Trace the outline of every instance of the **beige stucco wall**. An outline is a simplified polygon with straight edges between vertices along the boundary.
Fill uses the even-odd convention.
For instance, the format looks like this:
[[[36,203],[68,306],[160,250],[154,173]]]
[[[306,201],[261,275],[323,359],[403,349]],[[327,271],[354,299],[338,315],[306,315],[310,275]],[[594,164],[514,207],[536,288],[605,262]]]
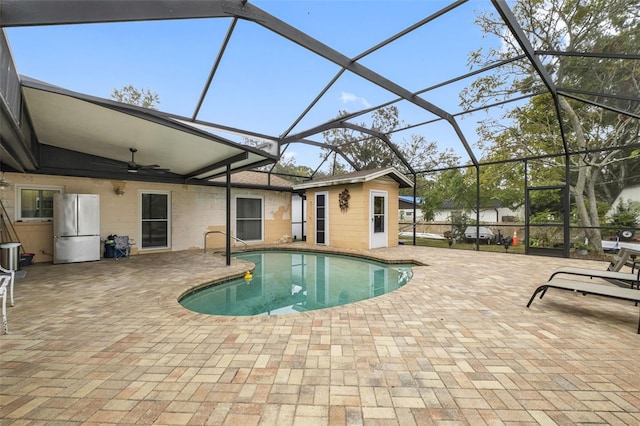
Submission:
[[[312,244],[316,244],[315,237],[315,207],[316,193],[328,192],[328,210],[329,214],[328,225],[327,246],[341,248],[368,249],[370,245],[370,192],[374,190],[387,192],[387,247],[398,246],[398,205],[397,201],[399,191],[397,182],[389,178],[381,178],[360,184],[338,185],[311,189],[307,190],[307,241]],[[339,209],[339,194],[347,188],[350,196],[348,209],[345,213]]]
[[[166,191],[170,193],[171,201],[171,250],[203,249],[204,233],[209,230],[217,230],[224,231],[226,227],[225,204],[226,196],[225,188],[152,183],[129,181],[113,181],[100,179],[5,173],[6,178],[13,184],[10,189],[2,191],[0,198],[26,252],[35,253],[34,262],[51,261],[53,252],[53,235],[52,222],[15,222],[16,185],[61,186],[65,193],[88,193],[100,195],[101,236],[104,240],[109,234],[127,235],[135,241],[139,240],[139,195],[141,191]],[[291,237],[291,193],[283,192],[232,188],[232,234],[235,235],[235,196],[250,196],[262,198],[264,215],[263,240],[249,243],[272,243],[286,241]],[[207,241],[207,248],[217,248],[224,247],[225,243],[221,235],[212,234]],[[146,253],[158,251],[138,251],[139,247],[134,246],[132,254]],[[124,194],[119,196],[114,193],[117,187],[124,188]]]

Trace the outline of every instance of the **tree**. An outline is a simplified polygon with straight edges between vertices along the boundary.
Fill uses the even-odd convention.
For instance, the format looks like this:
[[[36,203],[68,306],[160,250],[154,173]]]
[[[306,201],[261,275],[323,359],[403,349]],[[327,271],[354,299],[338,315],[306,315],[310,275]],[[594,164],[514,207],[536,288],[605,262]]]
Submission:
[[[640,90],[640,64],[636,61],[605,57],[589,58],[551,54],[540,57],[557,87],[580,90],[591,102],[615,108],[610,110],[563,96],[558,97],[569,152],[581,152],[577,155],[547,157],[535,171],[536,183],[564,181],[565,162],[569,160],[570,174],[569,190],[574,200],[580,226],[597,250],[601,250],[599,200],[611,201],[628,176],[639,171],[638,160],[628,161],[639,152],[624,148],[639,141],[640,121],[620,112],[640,113],[640,103],[635,96],[610,97],[606,94],[637,94]],[[640,40],[640,3],[636,0],[521,0],[514,5],[513,12],[535,50],[580,52],[636,53]],[[509,155],[513,158],[563,153],[563,146],[554,102],[550,95],[534,95],[544,89],[542,82],[525,61],[514,61],[479,79],[461,93],[463,107],[470,109],[520,93],[533,95],[523,107],[513,109],[504,116],[483,122],[478,130],[486,158],[493,160]],[[482,66],[520,54],[520,46],[506,29],[502,20],[490,13],[481,13],[476,20],[485,33],[497,36],[503,42],[499,48],[481,49],[471,53],[469,64]]]
[[[437,178],[428,182],[427,187],[421,193],[422,200],[420,206],[424,219],[428,221],[434,220],[436,214],[442,207],[445,202],[449,201],[457,207],[463,208],[460,204],[468,204],[463,200],[471,196],[475,201],[475,191],[471,195],[467,190],[471,187],[465,183],[465,177],[463,172],[459,169],[452,169],[440,173]],[[474,200],[473,205],[476,205]]]
[[[378,109],[372,112],[372,122],[370,127],[363,123],[357,125],[375,133],[383,135],[387,138],[392,147],[379,137],[347,127],[340,127],[323,132],[323,137],[326,143],[339,148],[354,164],[359,171],[392,166],[405,173],[409,171],[399,156],[394,152],[395,148],[406,160],[414,170],[423,170],[452,165],[456,163],[459,158],[449,149],[443,152],[438,152],[437,145],[433,142],[428,142],[423,136],[412,134],[409,139],[398,142],[393,140],[393,132],[402,126],[397,107],[392,105]],[[344,164],[340,163],[333,167],[340,172],[346,171]],[[338,117],[343,117],[348,113],[341,111]],[[329,153],[329,149],[323,149],[324,157]],[[339,158],[338,154],[333,153],[335,159]]]
[[[128,85],[120,89],[112,89],[111,98],[117,101],[150,109],[157,109],[156,105],[160,103],[158,94],[148,89],[139,90],[132,85]]]
[[[445,202],[449,202],[453,208],[468,212],[477,213],[478,209],[494,208],[494,203],[499,201],[501,206],[508,207],[515,209],[521,201],[521,197],[506,185],[496,184],[497,180],[489,175],[498,169],[487,167],[481,168],[480,183],[480,197],[478,201],[476,189],[477,185],[476,170],[473,166],[462,169],[450,169],[439,173],[436,178],[429,182],[426,188],[421,192],[423,201],[420,206],[426,220],[433,220],[437,211],[439,211]],[[475,220],[475,215],[471,219]]]
[[[270,171],[275,174],[281,175],[281,177],[295,183],[300,183],[313,174],[313,170],[307,166],[297,164],[293,158],[282,158],[274,165],[264,166],[264,170]]]

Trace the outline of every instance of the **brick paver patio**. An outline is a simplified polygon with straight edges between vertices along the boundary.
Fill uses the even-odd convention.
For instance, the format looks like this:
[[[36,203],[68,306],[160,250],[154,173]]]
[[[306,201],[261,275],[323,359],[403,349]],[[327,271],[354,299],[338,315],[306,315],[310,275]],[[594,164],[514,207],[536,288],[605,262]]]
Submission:
[[[630,303],[552,290],[529,309],[525,307],[534,287],[544,281],[555,267],[571,264],[605,269],[606,263],[505,254],[402,246],[368,252],[381,258],[418,260],[428,265],[414,268],[414,279],[402,289],[374,299],[325,310],[270,317],[226,317],[199,315],[181,308],[176,298],[194,285],[243,272],[248,266],[236,260],[227,268],[221,256],[194,251],[137,256],[128,259],[61,265],[39,264],[26,267],[27,276],[16,284],[16,306],[8,308],[9,334],[0,336],[0,424],[109,424],[318,425],[363,424],[368,425],[457,424],[640,424],[640,336],[636,334],[639,308]]]

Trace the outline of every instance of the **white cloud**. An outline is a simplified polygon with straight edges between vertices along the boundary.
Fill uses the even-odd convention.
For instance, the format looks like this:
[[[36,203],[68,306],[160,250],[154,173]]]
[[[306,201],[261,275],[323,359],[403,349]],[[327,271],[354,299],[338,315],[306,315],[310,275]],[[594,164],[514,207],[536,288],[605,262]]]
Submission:
[[[343,103],[356,102],[361,104],[366,108],[368,108],[372,106],[367,102],[368,101],[364,98],[359,97],[354,94],[345,92],[341,92],[341,96],[340,98]]]

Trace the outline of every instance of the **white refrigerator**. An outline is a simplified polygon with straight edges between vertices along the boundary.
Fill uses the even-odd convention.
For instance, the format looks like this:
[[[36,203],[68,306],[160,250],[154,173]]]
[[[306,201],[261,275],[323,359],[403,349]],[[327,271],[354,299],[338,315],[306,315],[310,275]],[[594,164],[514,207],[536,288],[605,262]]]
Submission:
[[[100,244],[100,200],[98,194],[54,194],[54,210],[53,221],[54,255],[53,263],[68,263],[100,260],[101,249]]]

